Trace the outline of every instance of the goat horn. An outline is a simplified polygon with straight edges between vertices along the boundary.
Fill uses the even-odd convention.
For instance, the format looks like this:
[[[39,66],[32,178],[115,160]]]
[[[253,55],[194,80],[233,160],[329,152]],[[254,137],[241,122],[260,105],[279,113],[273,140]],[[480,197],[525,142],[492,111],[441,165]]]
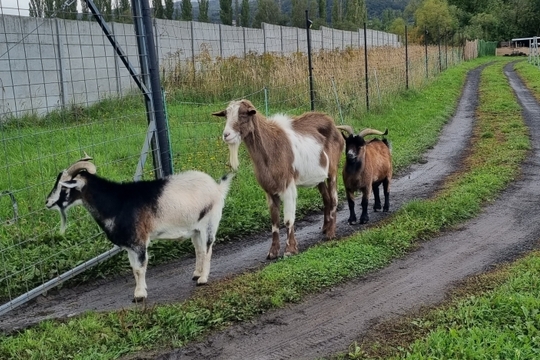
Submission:
[[[85,161],[92,160],[94,159],[90,156],[84,151],[83,150],[84,154],[84,157],[79,160],[80,161]]]
[[[367,128],[366,128],[359,133],[359,136],[363,137],[369,135],[387,135],[388,133],[388,129],[385,130],[385,132],[382,132],[378,130]]]
[[[348,125],[338,125],[337,128],[341,130],[343,130],[349,133],[349,135],[354,134],[354,131],[352,127]]]
[[[85,170],[89,173],[94,174],[96,173],[96,166],[92,163],[88,161],[78,161],[69,167],[66,171],[69,175],[73,176],[80,172],[80,171]]]

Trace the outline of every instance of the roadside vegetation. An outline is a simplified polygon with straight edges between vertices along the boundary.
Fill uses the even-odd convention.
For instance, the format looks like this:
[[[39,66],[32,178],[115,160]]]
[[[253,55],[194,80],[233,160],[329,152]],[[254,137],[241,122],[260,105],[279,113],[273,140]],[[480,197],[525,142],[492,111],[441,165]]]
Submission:
[[[0,188],[0,243],[4,278],[0,276],[0,301],[11,299],[41,284],[110,249],[111,245],[84,207],[76,207],[68,211],[68,227],[64,236],[59,234],[60,219],[58,213],[44,209],[44,202],[59,172],[87,153],[93,157],[99,175],[117,181],[132,180],[147,132],[147,123],[144,104],[139,93],[119,98],[109,99],[88,107],[74,106],[66,110],[52,112],[44,116],[29,115],[0,123],[0,142],[2,146]],[[164,79],[174,171],[194,169],[206,172],[217,179],[229,172],[227,146],[221,139],[224,123],[210,114],[223,108],[232,98],[247,97],[262,111],[298,114],[309,109],[309,90],[307,78],[307,57],[301,53],[291,56],[249,54],[246,58],[231,58],[214,61],[205,53],[196,61],[201,66],[194,70],[192,62],[181,63]],[[364,51],[347,49],[342,51],[323,51],[314,56],[314,78],[317,91],[317,109],[331,114],[338,122],[351,124],[357,129],[364,127],[365,93]],[[217,241],[231,240],[266,229],[269,225],[269,215],[264,194],[255,180],[251,163],[242,151],[240,173],[235,179],[226,203]],[[371,111],[378,112],[393,105],[393,97],[405,90],[404,48],[372,48],[368,52],[372,88]],[[427,70],[423,45],[410,45],[409,50],[410,73],[409,82],[412,94],[435,78],[439,70],[437,47],[428,48],[429,64]],[[154,265],[194,253],[191,243],[165,240],[154,242],[149,251]],[[73,282],[78,283],[131,271],[125,254],[121,253],[78,276]],[[316,189],[299,189],[298,218],[323,206]],[[396,157],[396,168],[401,168],[432,141],[433,133],[427,132],[418,149],[402,148],[410,154]],[[461,61],[458,48],[448,48],[442,65],[450,67]],[[401,145],[409,134],[403,132],[400,121],[396,121],[394,141]],[[153,162],[149,153],[142,176],[145,180],[154,178]],[[445,117],[431,121],[431,112],[424,115],[436,129]],[[452,105],[448,100],[433,108],[433,113]],[[12,192],[19,208],[14,208],[9,196],[3,196],[5,191]],[[374,125],[393,127],[383,119]],[[439,101],[431,97],[430,102]]]
[[[491,272],[471,277],[453,291],[448,302],[434,309],[425,309],[419,314],[413,314],[395,321],[383,323],[375,328],[364,340],[352,343],[347,352],[338,354],[330,359],[424,359],[428,358],[445,359],[535,359],[540,357],[540,345],[538,341],[540,334],[540,253],[536,251],[512,263],[501,265]],[[505,129],[520,126],[519,112],[515,114],[513,92],[501,73],[500,65],[493,65],[484,70],[481,87],[480,107],[477,116],[482,137],[498,138],[500,134],[510,141],[512,137]],[[540,81],[538,75],[538,68],[525,62],[515,64],[516,71],[540,101]],[[501,129],[494,132],[494,128]]]
[[[478,214],[483,204],[494,199],[519,171],[519,166],[530,147],[527,131],[520,116],[520,109],[510,91],[501,70],[505,59],[483,58],[445,71],[433,83],[421,90],[408,92],[396,99],[392,106],[377,113],[366,114],[361,120],[362,127],[391,128],[396,167],[400,169],[418,159],[427,148],[435,143],[440,130],[455,108],[467,71],[487,61],[494,61],[484,71],[481,84],[483,120],[478,122],[471,153],[461,174],[451,179],[433,199],[408,203],[389,217],[383,224],[367,229],[345,239],[327,242],[309,249],[296,256],[276,261],[257,271],[216,282],[205,288],[197,289],[193,297],[181,303],[103,313],[92,312],[62,321],[46,321],[17,333],[0,335],[0,358],[27,359],[58,358],[94,358],[111,359],[134,352],[179,347],[211,331],[283,306],[287,303],[301,301],[306,295],[385,266],[395,257],[403,254],[419,240],[427,240],[439,232]]]

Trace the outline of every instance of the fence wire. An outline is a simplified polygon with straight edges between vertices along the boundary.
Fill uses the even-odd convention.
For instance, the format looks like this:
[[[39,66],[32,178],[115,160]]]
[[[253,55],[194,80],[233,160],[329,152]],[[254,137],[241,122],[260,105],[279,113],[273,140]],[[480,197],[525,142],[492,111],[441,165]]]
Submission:
[[[6,6],[6,0],[0,1],[0,156],[0,303],[6,303],[34,289],[49,290],[52,279],[69,272],[80,274],[76,281],[85,281],[129,270],[127,259],[118,260],[118,255],[96,267],[92,259],[104,260],[103,254],[117,253],[83,207],[72,208],[68,214],[68,227],[64,236],[59,234],[60,219],[57,213],[44,209],[44,202],[60,171],[87,153],[92,156],[101,176],[118,181],[130,181],[142,155],[152,157],[151,151],[147,146],[148,124],[144,101],[128,71],[96,22],[92,20],[79,1],[54,13],[29,16],[33,10],[19,2]],[[286,111],[298,114],[310,108],[307,54],[307,30],[264,24],[262,30],[204,23],[155,19],[154,24],[155,40],[166,98],[173,166],[176,171],[195,169],[204,171],[217,178],[227,172],[228,151],[220,139],[223,124],[210,115],[233,99],[248,98],[267,112]],[[420,87],[441,71],[462,61],[460,47],[445,48],[443,67],[441,53],[435,45],[426,49],[419,45],[409,47],[409,74],[405,73],[404,49],[396,35],[370,30],[365,38],[362,31],[351,32],[324,28],[311,31],[316,101],[316,109],[330,113],[336,120],[345,117],[359,127],[361,114],[366,112],[367,83],[372,107],[385,106],[394,95],[404,90],[407,75],[411,88]],[[140,71],[138,49],[131,14],[119,11],[110,13],[107,19],[114,37],[138,72]],[[186,249],[167,241],[150,247],[153,264],[179,256]],[[142,169],[142,179],[153,179],[155,170],[150,160]],[[368,80],[364,71],[364,51],[368,49]],[[232,199],[228,211],[242,204]]]

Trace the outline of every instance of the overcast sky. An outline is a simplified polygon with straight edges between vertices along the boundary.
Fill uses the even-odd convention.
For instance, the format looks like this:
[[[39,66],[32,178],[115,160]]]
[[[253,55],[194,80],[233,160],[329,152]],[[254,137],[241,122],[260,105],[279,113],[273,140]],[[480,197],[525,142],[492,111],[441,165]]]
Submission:
[[[0,14],[6,14],[15,15],[28,16],[29,12],[28,13],[29,5],[29,0],[0,0]]]

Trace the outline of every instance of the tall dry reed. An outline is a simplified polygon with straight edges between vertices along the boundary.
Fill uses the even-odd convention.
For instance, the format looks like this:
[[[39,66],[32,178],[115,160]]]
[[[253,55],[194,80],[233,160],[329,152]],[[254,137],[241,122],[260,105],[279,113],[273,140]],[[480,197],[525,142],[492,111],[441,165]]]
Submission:
[[[243,58],[236,57],[212,59],[206,50],[193,61],[184,62],[177,61],[173,69],[165,74],[164,85],[173,98],[180,101],[189,101],[207,103],[227,101],[234,98],[263,96],[262,89],[267,89],[271,103],[284,104],[289,109],[306,107],[310,100],[308,58],[306,54],[296,53],[288,56],[250,53]],[[313,79],[316,109],[335,112],[338,108],[340,112],[355,111],[365,111],[368,101],[371,107],[383,106],[391,100],[391,96],[407,88],[405,48],[385,47],[369,48],[367,56],[368,60],[367,75],[369,89],[366,92],[366,70],[364,49],[348,49],[337,51],[324,50],[313,54]],[[420,45],[408,46],[409,75],[408,80],[408,88],[417,88],[442,70],[461,62],[461,55],[457,48],[446,47],[440,50],[438,46],[429,46],[427,49]]]

